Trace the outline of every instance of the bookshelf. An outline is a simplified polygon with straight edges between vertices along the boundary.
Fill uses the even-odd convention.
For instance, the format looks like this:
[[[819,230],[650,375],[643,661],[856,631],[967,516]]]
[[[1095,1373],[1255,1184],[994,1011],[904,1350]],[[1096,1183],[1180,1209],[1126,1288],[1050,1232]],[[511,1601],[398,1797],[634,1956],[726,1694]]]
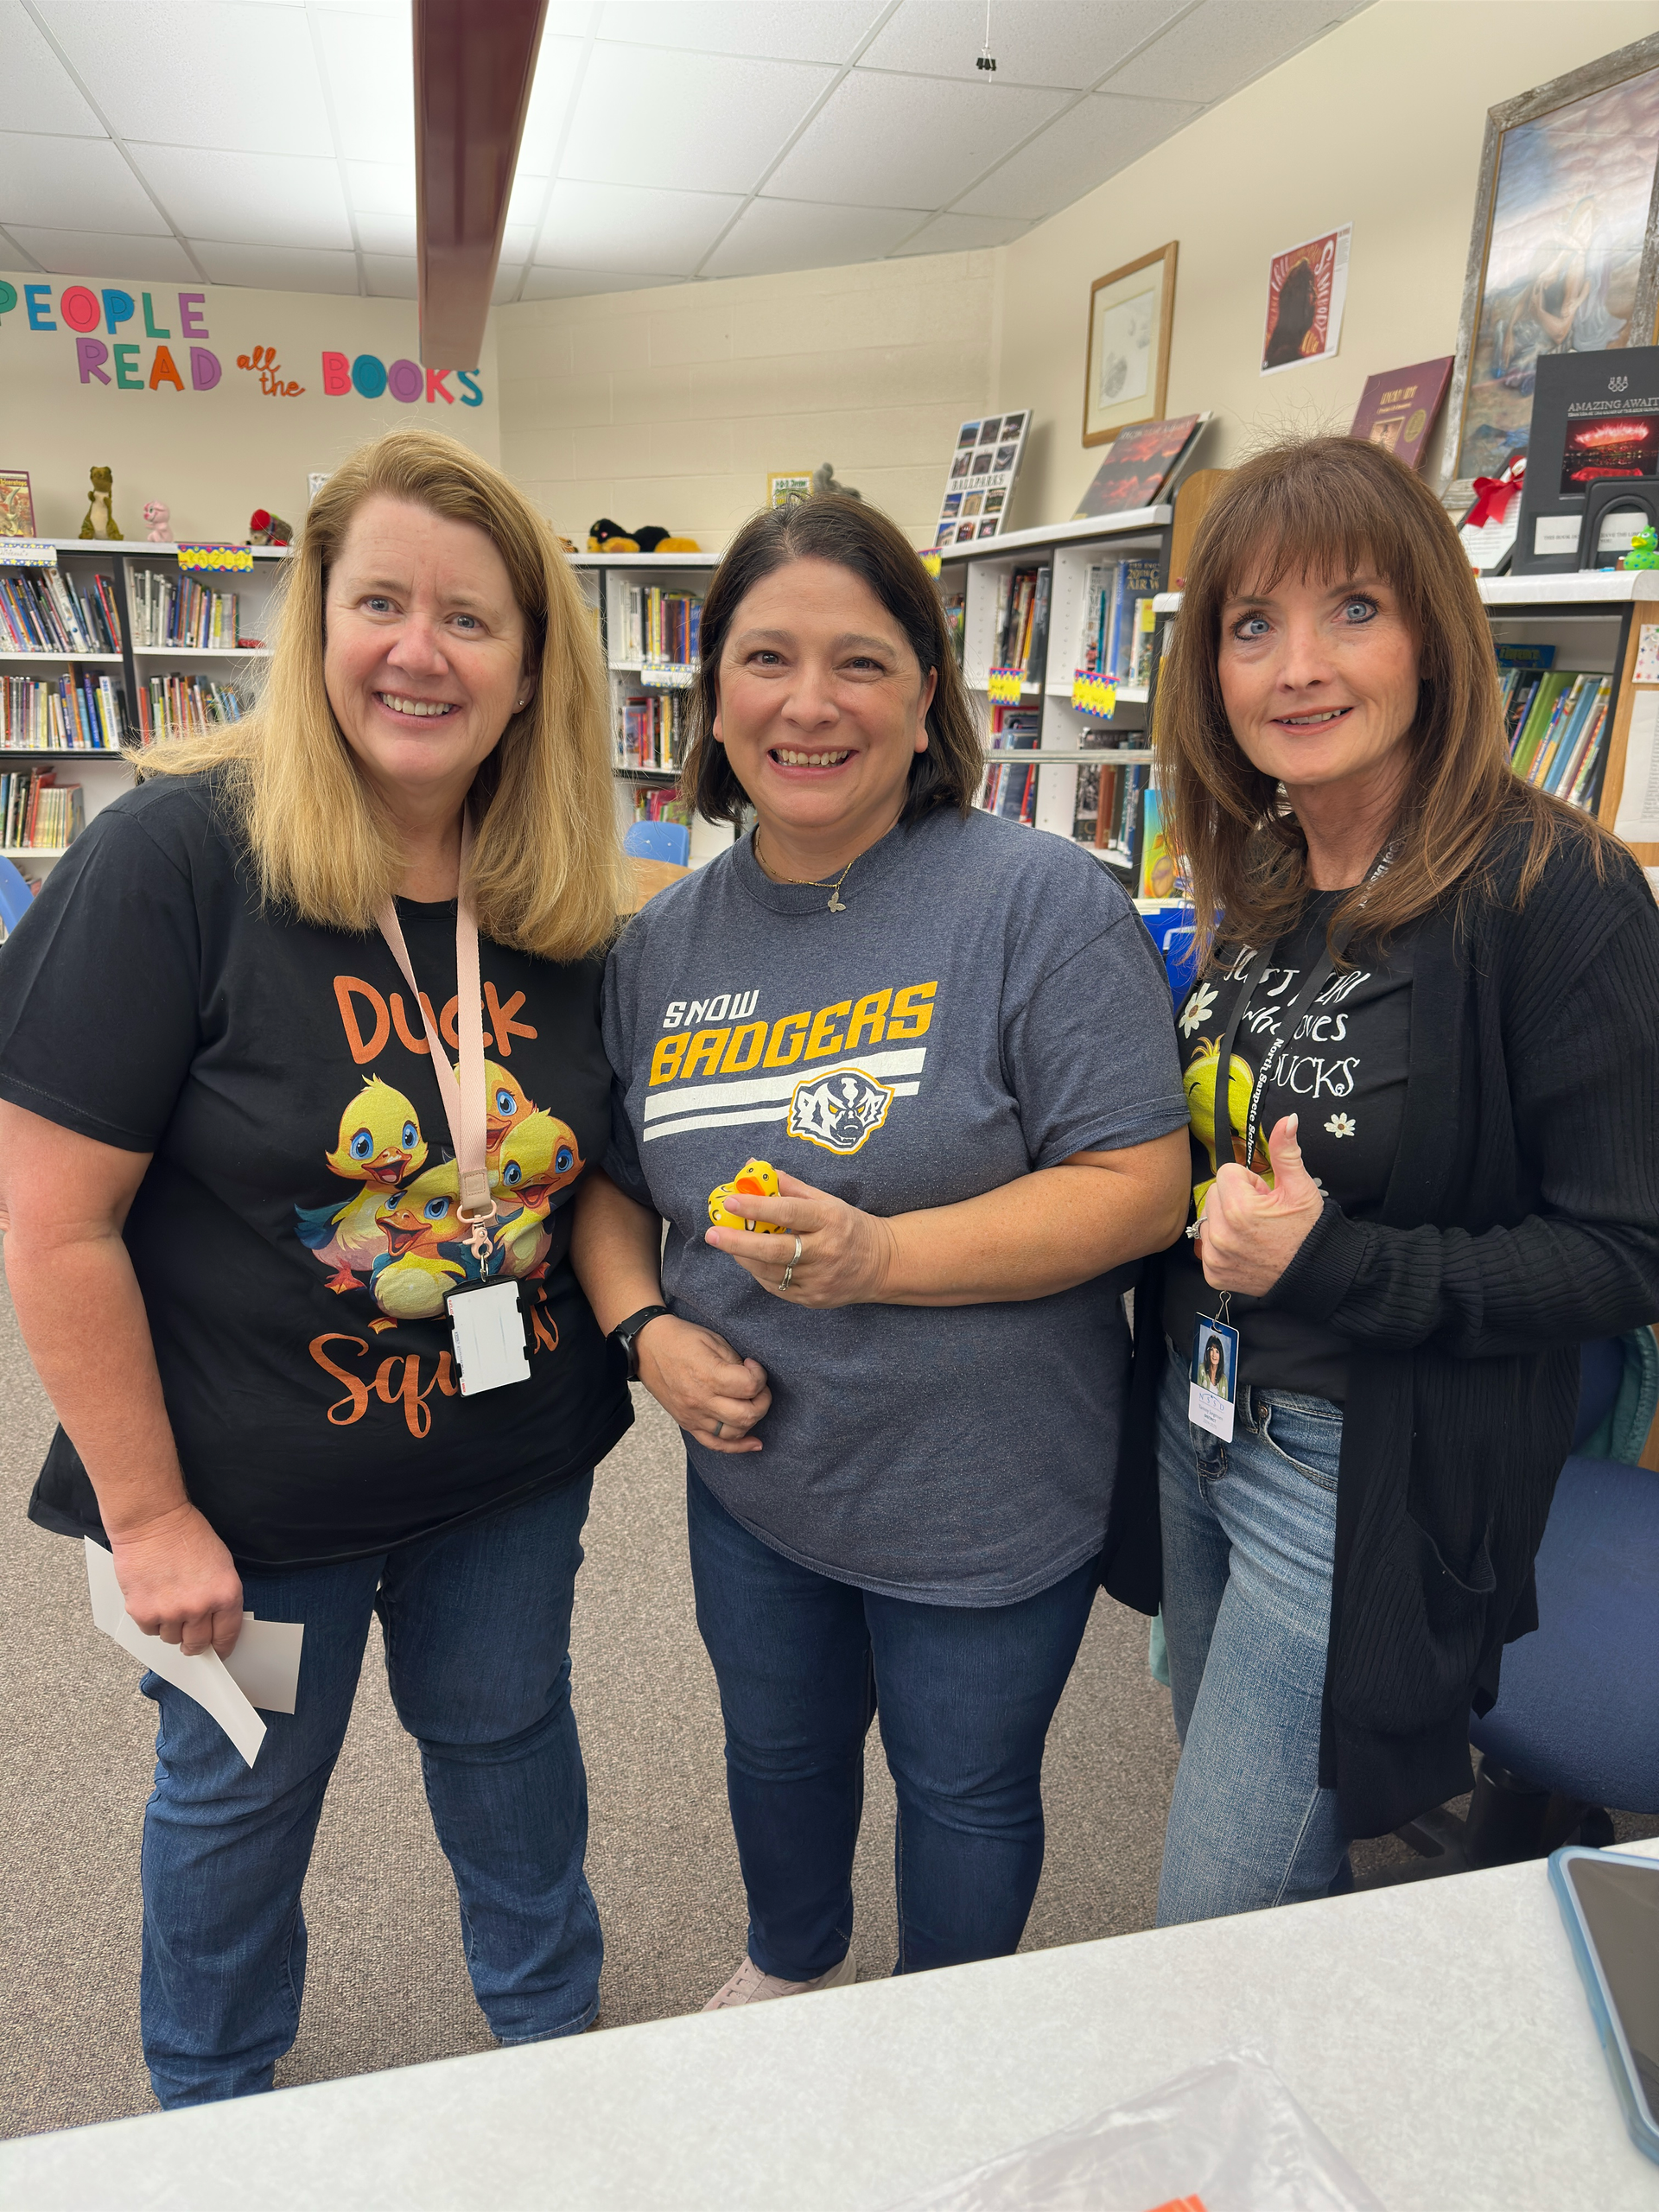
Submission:
[[[1084,844],[1134,893],[1140,888],[1145,793],[1149,782],[1150,682],[1128,681],[1135,659],[1133,608],[1156,597],[1167,580],[1173,505],[1165,505],[1019,532],[941,552],[939,585],[960,640],[963,671],[987,745],[988,774],[980,803]],[[1116,630],[1118,683],[1109,710],[1073,704],[1073,677],[1090,664],[1090,643],[1098,639],[1099,582],[1113,593],[1120,566],[1127,569]],[[992,677],[998,650],[1012,651],[1005,617],[1020,577],[1034,571],[1047,601],[1046,635],[1036,602],[1028,630],[1018,699],[992,700]],[[1111,598],[1108,597],[1108,635],[1098,674],[1109,675]],[[1155,634],[1144,641],[1140,658],[1149,665]]]
[[[1559,575],[1483,577],[1477,580],[1497,648],[1553,647],[1554,670],[1607,677],[1612,689],[1596,748],[1601,757],[1586,780],[1584,797],[1602,825],[1617,833],[1637,708],[1646,698],[1645,717],[1659,722],[1659,683],[1636,683],[1636,669],[1643,629],[1659,629],[1659,571],[1592,570]],[[1181,602],[1179,593],[1163,593],[1154,602],[1156,623],[1154,681]],[[1659,840],[1625,839],[1659,892]],[[1659,764],[1647,771],[1659,785]]]
[[[190,572],[181,569],[178,546],[142,541],[33,540],[55,554],[55,567],[8,558],[7,540],[0,541],[0,779],[49,772],[54,786],[79,785],[83,823],[131,785],[131,772],[119,745],[140,742],[162,715],[224,713],[250,704],[258,663],[268,658],[267,619],[283,548],[251,548],[251,570]],[[118,636],[119,651],[77,651],[60,621],[54,637],[39,618],[40,598],[57,602],[52,576],[82,606],[96,594],[104,626]],[[190,610],[194,588],[226,601],[235,595],[234,638],[260,639],[257,647],[226,641],[231,610],[207,608],[205,630],[181,638],[166,610]],[[38,878],[67,849],[61,843],[11,842],[0,815],[0,850],[30,878]],[[22,650],[25,632],[37,641]],[[82,630],[91,637],[97,617]]]
[[[683,755],[686,711],[696,672],[696,637],[687,603],[695,602],[697,610],[721,556],[701,552],[658,555],[578,553],[569,557],[598,626],[605,655],[611,698],[613,774],[619,826],[626,831],[650,793],[674,791]],[[732,825],[711,823],[699,816],[691,823],[690,865],[701,866],[733,842]]]

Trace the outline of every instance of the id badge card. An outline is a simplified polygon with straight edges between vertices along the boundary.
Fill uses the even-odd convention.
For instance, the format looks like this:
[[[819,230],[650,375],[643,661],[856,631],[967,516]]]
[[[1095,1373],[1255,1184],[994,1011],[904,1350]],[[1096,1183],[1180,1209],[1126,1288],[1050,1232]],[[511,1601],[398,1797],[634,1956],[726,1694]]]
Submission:
[[[1224,1321],[1199,1315],[1196,1325],[1189,1394],[1189,1419],[1192,1424],[1227,1442],[1233,1437],[1238,1363],[1239,1333]]]
[[[460,1390],[462,1395],[471,1395],[529,1379],[531,1370],[526,1355],[526,1329],[517,1280],[499,1279],[467,1286],[448,1295],[446,1304],[452,1325],[454,1347]]]

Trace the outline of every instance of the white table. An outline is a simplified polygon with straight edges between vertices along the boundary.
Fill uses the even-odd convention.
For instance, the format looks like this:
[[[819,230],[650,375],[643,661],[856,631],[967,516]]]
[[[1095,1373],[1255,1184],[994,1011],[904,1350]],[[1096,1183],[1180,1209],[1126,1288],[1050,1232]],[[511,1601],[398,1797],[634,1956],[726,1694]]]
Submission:
[[[869,2211],[1162,2081],[1226,2048],[1257,2047],[1391,2212],[1659,2212],[1659,2171],[1628,2140],[1541,1862],[1181,1929],[1149,1933],[709,2016],[682,2018],[0,2145],[0,2202],[22,2212],[222,2210],[364,2212],[586,2212]]]

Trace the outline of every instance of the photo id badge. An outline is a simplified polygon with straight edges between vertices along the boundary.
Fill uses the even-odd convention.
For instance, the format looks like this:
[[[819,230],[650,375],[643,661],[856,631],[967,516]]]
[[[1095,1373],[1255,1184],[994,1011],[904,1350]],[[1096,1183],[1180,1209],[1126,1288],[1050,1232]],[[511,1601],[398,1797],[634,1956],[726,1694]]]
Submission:
[[[1237,1331],[1224,1321],[1199,1316],[1197,1321],[1189,1395],[1189,1421],[1225,1442],[1233,1437],[1239,1338]]]
[[[452,1322],[454,1355],[461,1394],[468,1396],[529,1379],[531,1370],[526,1355],[526,1331],[516,1280],[500,1280],[468,1286],[448,1294],[445,1302]]]

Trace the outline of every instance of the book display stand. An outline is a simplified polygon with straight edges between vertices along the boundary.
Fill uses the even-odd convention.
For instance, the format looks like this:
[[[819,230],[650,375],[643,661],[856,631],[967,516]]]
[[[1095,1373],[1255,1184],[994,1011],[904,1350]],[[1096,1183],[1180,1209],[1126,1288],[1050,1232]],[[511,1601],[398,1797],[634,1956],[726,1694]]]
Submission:
[[[62,841],[131,784],[131,769],[119,749],[172,728],[239,717],[252,702],[258,664],[268,657],[268,610],[283,548],[228,548],[248,560],[247,567],[194,566],[196,550],[143,540],[0,540],[0,852],[34,878],[62,855]]]

